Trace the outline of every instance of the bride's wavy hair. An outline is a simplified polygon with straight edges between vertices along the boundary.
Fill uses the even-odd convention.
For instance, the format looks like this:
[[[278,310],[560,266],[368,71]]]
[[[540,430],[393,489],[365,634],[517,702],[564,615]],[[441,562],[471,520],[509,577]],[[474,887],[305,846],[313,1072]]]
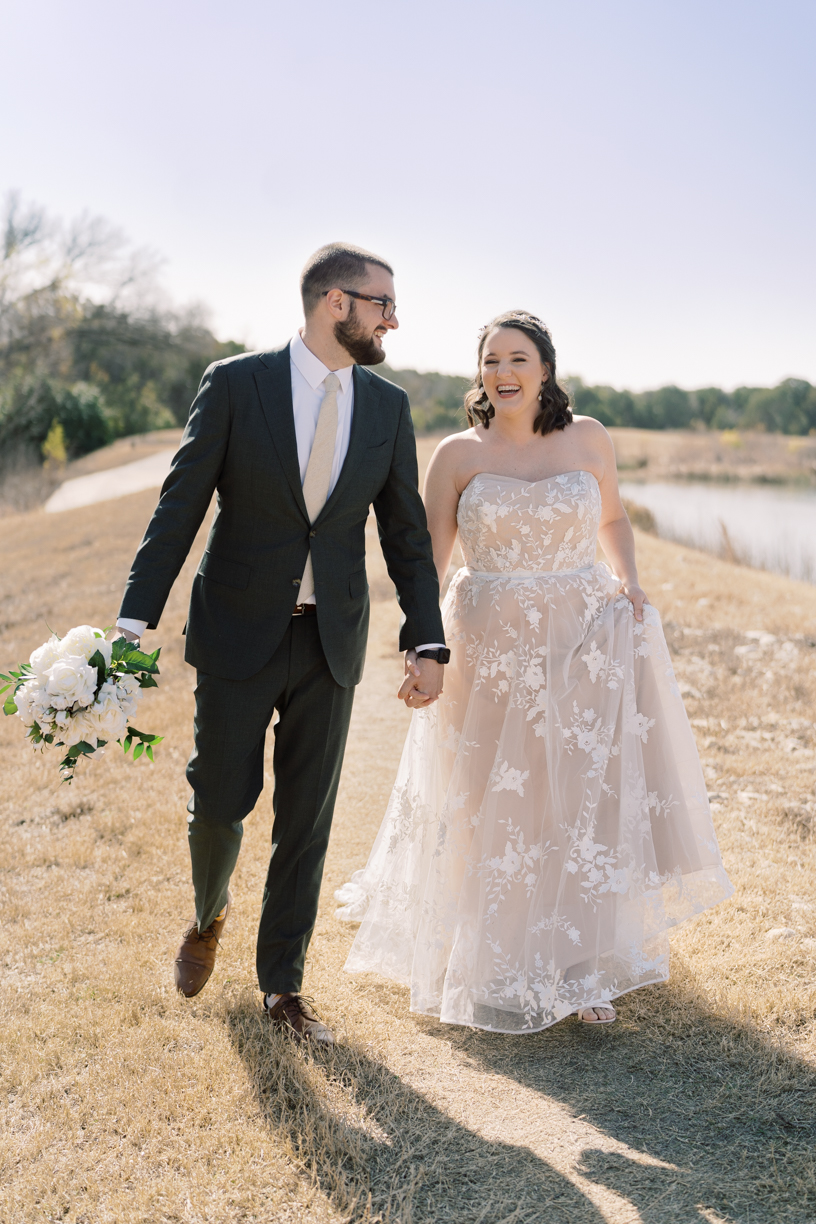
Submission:
[[[549,329],[539,318],[523,310],[511,310],[496,317],[481,330],[477,355],[477,370],[471,386],[465,396],[464,404],[469,425],[482,424],[486,430],[496,411],[488,398],[482,382],[481,365],[484,347],[489,334],[497,328],[518,329],[532,340],[544,365],[549,372],[549,376],[542,386],[540,396],[540,410],[533,423],[533,431],[545,435],[555,430],[563,430],[573,419],[568,395],[556,382],[556,355]]]

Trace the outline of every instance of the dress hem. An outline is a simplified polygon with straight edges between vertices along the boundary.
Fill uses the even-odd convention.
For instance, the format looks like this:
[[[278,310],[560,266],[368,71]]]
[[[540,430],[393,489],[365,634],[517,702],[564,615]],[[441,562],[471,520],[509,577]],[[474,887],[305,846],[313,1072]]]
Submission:
[[[560,1019],[555,1019],[537,1028],[509,1029],[498,1028],[460,1021],[446,1020],[432,1013],[410,1008],[411,1014],[428,1016],[453,1027],[464,1027],[504,1035],[534,1035],[564,1021],[577,1014],[580,1010],[595,1006],[605,1006],[597,1002],[588,1002],[577,1005],[576,1009]],[[670,974],[642,982],[611,995],[609,1003],[611,1005],[613,1001],[639,989],[668,982]]]

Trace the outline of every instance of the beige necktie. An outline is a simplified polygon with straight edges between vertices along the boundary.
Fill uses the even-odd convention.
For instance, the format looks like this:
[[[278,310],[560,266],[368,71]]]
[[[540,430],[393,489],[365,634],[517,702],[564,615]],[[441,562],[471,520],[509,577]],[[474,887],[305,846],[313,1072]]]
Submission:
[[[310,521],[314,523],[324,506],[328,497],[334,458],[338,419],[337,394],[341,384],[339,378],[331,372],[324,380],[325,394],[321,405],[314,439],[303,483],[303,495]],[[315,591],[311,554],[307,560],[300,586],[298,602],[303,604]]]

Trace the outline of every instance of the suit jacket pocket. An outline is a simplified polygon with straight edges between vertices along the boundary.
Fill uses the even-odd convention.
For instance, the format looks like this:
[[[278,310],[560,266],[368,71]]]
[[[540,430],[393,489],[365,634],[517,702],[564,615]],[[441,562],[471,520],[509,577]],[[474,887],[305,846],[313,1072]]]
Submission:
[[[352,599],[358,599],[364,596],[368,588],[366,573],[364,569],[352,573],[349,578],[349,594]]]
[[[226,586],[241,590],[246,589],[251,573],[251,567],[247,565],[216,554],[210,551],[206,551],[197,572],[207,579]]]

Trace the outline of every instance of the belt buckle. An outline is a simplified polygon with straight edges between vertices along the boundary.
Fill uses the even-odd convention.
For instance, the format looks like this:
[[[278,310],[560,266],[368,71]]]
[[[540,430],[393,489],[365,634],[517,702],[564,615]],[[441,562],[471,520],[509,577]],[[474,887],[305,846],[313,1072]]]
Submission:
[[[292,616],[302,616],[305,614],[304,610],[306,605],[302,604],[296,604],[293,610]]]

